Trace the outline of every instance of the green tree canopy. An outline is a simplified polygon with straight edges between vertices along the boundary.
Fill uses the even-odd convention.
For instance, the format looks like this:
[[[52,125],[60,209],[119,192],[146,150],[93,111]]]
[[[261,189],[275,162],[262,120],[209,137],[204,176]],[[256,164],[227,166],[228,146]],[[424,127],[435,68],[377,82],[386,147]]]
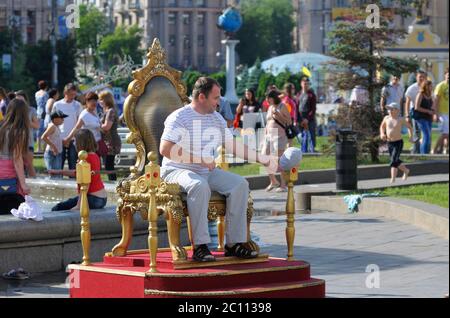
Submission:
[[[357,131],[361,142],[371,154],[373,161],[378,161],[378,145],[376,136],[378,136],[378,128],[381,122],[382,116],[376,109],[377,97],[381,88],[386,84],[383,80],[377,79],[377,73],[401,74],[415,71],[418,67],[417,61],[410,59],[403,59],[384,56],[384,52],[386,48],[395,46],[406,34],[406,30],[393,29],[387,18],[381,17],[379,27],[371,28],[367,27],[366,21],[346,22],[337,22],[329,34],[330,46],[330,54],[339,60],[330,64],[330,73],[329,84],[340,90],[349,90],[359,85],[367,89],[369,93],[369,105],[359,105],[367,106],[362,113],[355,109],[350,112],[347,117],[353,130]],[[398,0],[400,6],[394,10],[397,15],[408,16],[410,8],[408,0]],[[366,5],[363,0],[360,7],[356,6],[355,10],[365,11]],[[371,0],[370,4],[375,4],[382,8],[381,0]]]
[[[128,28],[121,26],[116,28],[113,34],[109,34],[102,38],[100,45],[98,49],[99,54],[104,56],[108,64],[112,65],[120,62],[123,58],[126,55],[130,56],[135,63],[139,63],[143,60],[144,52],[140,48],[142,30],[137,26],[132,26]]]
[[[272,53],[279,55],[291,53],[293,49],[292,44],[292,33],[294,26],[292,1],[288,0],[241,0],[241,8],[243,19],[243,25],[237,34],[237,38],[241,41],[237,47],[237,51],[243,64],[253,65],[258,57],[264,60],[271,56]]]

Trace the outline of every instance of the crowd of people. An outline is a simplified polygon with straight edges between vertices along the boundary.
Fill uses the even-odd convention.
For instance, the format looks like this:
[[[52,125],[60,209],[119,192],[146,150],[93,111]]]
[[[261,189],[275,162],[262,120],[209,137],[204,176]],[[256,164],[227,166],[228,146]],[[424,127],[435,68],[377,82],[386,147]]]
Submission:
[[[37,84],[39,89],[35,95],[35,102],[36,108],[32,107],[26,93],[21,91],[7,93],[5,89],[0,87],[0,198],[0,214],[9,213],[11,209],[16,208],[24,201],[24,196],[30,193],[25,177],[33,178],[37,175],[33,164],[36,141],[38,150],[44,152],[44,159],[47,170],[51,178],[59,179],[64,175],[74,178],[78,151],[85,150],[89,153],[87,161],[91,163],[94,174],[93,180],[97,180],[89,189],[88,201],[91,208],[97,208],[106,205],[106,197],[100,175],[102,160],[110,181],[116,180],[114,158],[121,150],[121,140],[118,133],[119,121],[119,115],[112,95],[107,89],[98,93],[90,92],[85,95],[79,93],[76,85],[69,83],[64,87],[63,98],[59,99],[59,93],[57,89],[50,89],[45,81],[41,81]],[[66,204],[62,203],[53,209],[57,210],[72,205],[73,200]],[[67,160],[68,169],[64,169]],[[77,207],[77,202],[72,207]]]

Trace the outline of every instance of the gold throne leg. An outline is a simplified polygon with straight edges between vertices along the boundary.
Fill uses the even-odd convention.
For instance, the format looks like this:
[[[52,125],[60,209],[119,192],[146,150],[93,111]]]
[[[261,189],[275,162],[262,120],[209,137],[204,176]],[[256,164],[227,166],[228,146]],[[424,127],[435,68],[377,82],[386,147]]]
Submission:
[[[112,255],[121,257],[126,255],[129,246],[131,242],[133,230],[133,225],[134,221],[132,212],[130,207],[122,209],[121,216],[122,236],[121,240],[112,250]]]
[[[175,221],[171,213],[167,213],[166,219],[167,225],[168,235],[172,256],[173,261],[187,260],[187,255],[186,251],[182,246],[180,242],[180,236],[181,224]]]
[[[224,245],[225,227],[225,217],[223,216],[218,216],[217,219],[217,228],[218,240],[218,244],[217,251],[222,252],[224,251]]]

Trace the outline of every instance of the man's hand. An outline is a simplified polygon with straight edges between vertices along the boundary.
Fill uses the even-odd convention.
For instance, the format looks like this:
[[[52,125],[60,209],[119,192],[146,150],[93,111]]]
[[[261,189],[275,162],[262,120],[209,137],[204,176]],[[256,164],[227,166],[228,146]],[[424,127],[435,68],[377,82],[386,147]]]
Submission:
[[[207,168],[208,168],[209,171],[211,171],[215,169],[216,168],[216,164],[215,162],[209,163],[202,162],[201,166]]]
[[[380,134],[380,139],[383,141],[387,141],[387,135],[386,134],[382,134],[381,136]]]

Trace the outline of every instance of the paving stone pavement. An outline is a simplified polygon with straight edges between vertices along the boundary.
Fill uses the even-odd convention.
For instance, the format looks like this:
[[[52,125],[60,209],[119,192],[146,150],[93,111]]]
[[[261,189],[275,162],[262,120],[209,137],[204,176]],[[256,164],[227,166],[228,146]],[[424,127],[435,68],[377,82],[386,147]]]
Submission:
[[[443,298],[449,291],[449,246],[448,241],[410,225],[380,217],[370,217],[350,214],[321,213],[309,215],[297,215],[295,224],[296,230],[294,253],[296,258],[309,262],[312,267],[312,275],[326,280],[328,297],[348,298],[395,297]],[[287,250],[284,232],[286,225],[284,216],[263,218],[258,216],[252,223],[252,230],[264,244],[262,251],[276,257],[286,257]],[[366,288],[366,281],[376,286],[376,280],[372,268],[379,268],[379,288]]]
[[[412,297],[426,298],[430,297],[441,298],[449,292],[449,246],[448,241],[404,223],[379,217],[370,217],[353,214],[320,213],[308,215],[296,215],[295,257],[310,263],[312,267],[312,276],[326,280],[327,288],[327,297],[345,298]],[[68,297],[68,290],[65,284],[66,273],[33,274],[31,279],[19,282],[9,281],[0,278],[0,297],[50,297],[55,298]],[[252,222],[252,233],[261,244],[262,251],[276,257],[286,257],[287,250],[285,239],[285,216],[257,217]],[[379,269],[379,288],[366,288],[366,282],[371,273],[366,272],[369,265],[376,265]],[[369,279],[375,286],[376,279]]]

